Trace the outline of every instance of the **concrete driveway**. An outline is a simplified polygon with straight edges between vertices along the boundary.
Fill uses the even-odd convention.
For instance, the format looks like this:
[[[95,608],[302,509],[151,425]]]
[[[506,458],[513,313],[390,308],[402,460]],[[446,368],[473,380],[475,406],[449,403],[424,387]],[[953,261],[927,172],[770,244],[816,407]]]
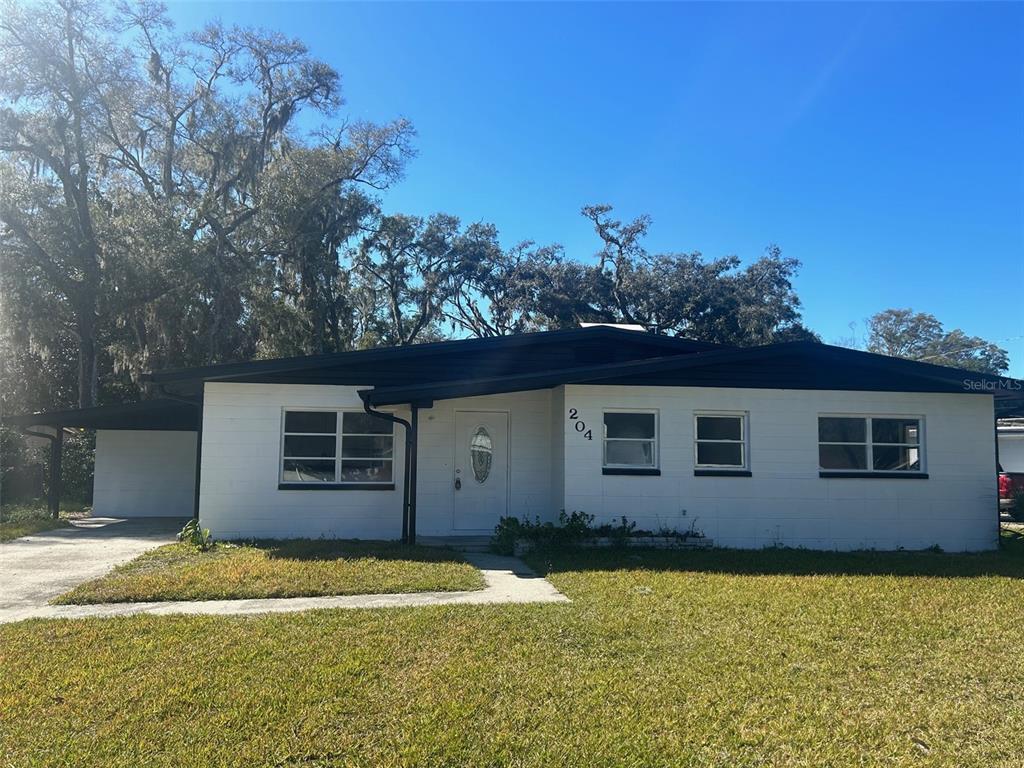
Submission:
[[[140,518],[128,520],[109,518],[88,518],[74,521],[72,527],[43,532],[0,544],[0,622],[16,621],[42,606],[50,599],[89,579],[103,575],[116,565],[123,563],[154,547],[173,541],[187,518]]]

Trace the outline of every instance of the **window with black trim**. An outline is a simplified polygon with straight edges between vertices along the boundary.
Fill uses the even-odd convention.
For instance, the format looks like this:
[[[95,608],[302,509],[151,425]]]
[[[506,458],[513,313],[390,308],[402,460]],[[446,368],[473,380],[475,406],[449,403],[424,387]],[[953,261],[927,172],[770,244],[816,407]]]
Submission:
[[[603,467],[611,469],[635,469],[639,468],[656,469],[658,460],[657,441],[657,413],[653,411],[606,411],[603,415],[604,444],[603,451]]]
[[[855,473],[862,472],[923,472],[922,420],[918,417],[825,415],[818,417],[819,467],[823,470]]]
[[[708,469],[743,470],[747,468],[746,413],[696,413],[695,418],[695,467]]]
[[[394,441],[394,423],[356,411],[300,410],[288,409],[284,414],[282,447],[281,482],[313,485],[329,483],[388,484],[393,483]]]

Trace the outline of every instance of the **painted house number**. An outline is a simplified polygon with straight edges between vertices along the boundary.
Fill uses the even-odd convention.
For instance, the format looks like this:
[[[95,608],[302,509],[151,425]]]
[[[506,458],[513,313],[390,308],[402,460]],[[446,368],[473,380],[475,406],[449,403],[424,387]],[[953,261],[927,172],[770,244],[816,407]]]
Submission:
[[[568,408],[569,420],[574,422],[574,428],[576,432],[581,434],[586,440],[593,440],[592,430],[588,428],[585,422],[579,419],[578,410],[574,408]]]

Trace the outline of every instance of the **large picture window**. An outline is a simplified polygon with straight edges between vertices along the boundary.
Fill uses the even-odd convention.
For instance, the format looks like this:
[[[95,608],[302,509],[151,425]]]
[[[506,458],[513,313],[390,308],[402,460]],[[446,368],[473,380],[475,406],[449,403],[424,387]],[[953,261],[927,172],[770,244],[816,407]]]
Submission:
[[[287,410],[284,414],[281,483],[310,484],[393,484],[394,440],[392,422],[360,412],[341,411]]]
[[[746,414],[698,413],[695,417],[695,466],[699,468],[727,469],[740,470],[745,469],[747,465],[746,434]]]
[[[923,452],[921,419],[916,417],[870,416],[818,416],[819,466],[822,470],[854,473],[861,472],[888,473],[923,472]]]
[[[603,414],[604,444],[604,468],[641,469],[655,469],[657,465],[657,413],[650,411],[610,411]]]

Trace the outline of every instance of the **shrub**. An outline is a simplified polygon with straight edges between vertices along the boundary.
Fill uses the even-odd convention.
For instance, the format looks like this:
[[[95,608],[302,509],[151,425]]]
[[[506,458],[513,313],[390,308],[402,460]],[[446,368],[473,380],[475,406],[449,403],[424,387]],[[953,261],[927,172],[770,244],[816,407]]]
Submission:
[[[92,504],[94,469],[95,433],[91,431],[65,435],[61,468],[61,499],[88,504]],[[46,456],[46,466],[48,467],[48,450]]]
[[[696,523],[699,518],[695,517],[692,518],[689,526],[686,531],[681,534],[682,538],[703,539],[705,535],[702,530],[696,528]]]
[[[209,529],[201,528],[199,521],[193,518],[187,522],[177,536],[178,541],[191,544],[200,552],[207,552],[213,545],[213,538],[210,533]]]
[[[0,504],[0,522],[5,523],[16,523],[40,520],[50,519],[50,513],[44,501],[40,502],[34,502],[14,504]]]
[[[522,525],[518,518],[509,516],[500,518],[490,543],[491,549],[498,554],[507,555],[514,554],[516,542],[522,537]]]
[[[541,522],[539,517],[533,520],[505,517],[500,519],[491,541],[491,549],[500,554],[514,554],[517,543],[524,542],[536,549],[575,545],[598,538],[609,538],[613,546],[626,546],[633,538],[658,536],[680,540],[704,538],[704,533],[695,527],[698,518],[693,518],[687,531],[680,531],[663,526],[656,532],[637,529],[636,523],[621,515],[617,523],[606,523],[593,527],[594,516],[576,510],[567,516],[562,510],[557,522]]]
[[[614,524],[604,524],[595,529],[596,536],[609,538],[614,546],[625,546],[629,538],[635,535],[649,535],[650,532],[645,531],[637,532],[635,522],[630,521],[623,515],[618,523]]]
[[[26,502],[35,498],[45,498],[48,492],[50,448],[49,441],[43,441],[35,447],[29,446],[26,436],[4,426],[0,431],[0,485],[4,490],[4,499],[8,502]],[[64,435],[61,469],[61,499],[72,503],[88,505],[92,502],[95,435],[91,431]]]
[[[504,517],[500,519],[491,542],[491,549],[500,554],[514,554],[516,542],[524,541],[538,549],[576,544],[595,536],[591,526],[595,517],[576,510],[567,516],[563,510],[559,516],[557,523],[540,521],[539,516],[533,520]]]
[[[579,511],[574,511],[567,517],[563,509],[559,516],[559,525],[563,531],[562,537],[568,542],[577,542],[586,540],[593,537],[592,525],[595,517]]]

